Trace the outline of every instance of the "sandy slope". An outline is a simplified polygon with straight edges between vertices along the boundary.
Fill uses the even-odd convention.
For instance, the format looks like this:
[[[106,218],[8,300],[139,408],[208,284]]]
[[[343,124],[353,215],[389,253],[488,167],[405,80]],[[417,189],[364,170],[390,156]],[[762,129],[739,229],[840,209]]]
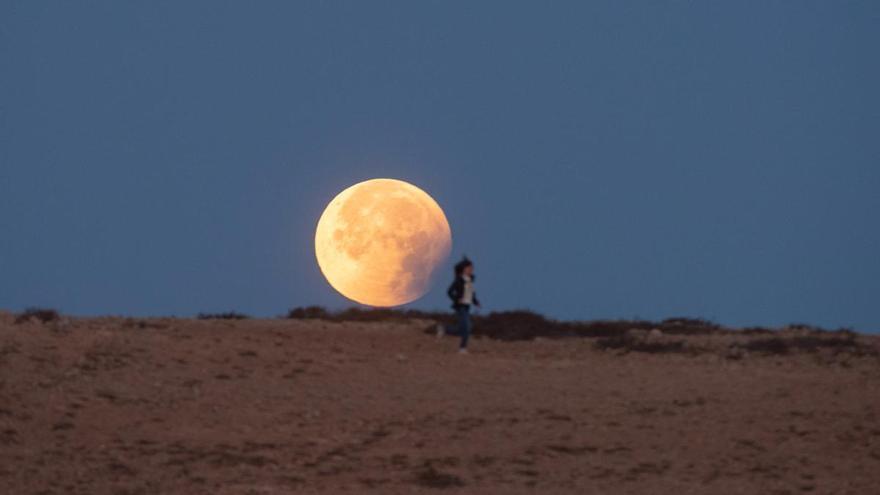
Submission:
[[[317,321],[74,320],[67,324],[11,324],[8,314],[0,324],[0,492],[7,494],[68,493],[93,494],[458,493],[503,494],[534,493],[721,493],[725,494],[878,493],[880,478],[880,363],[875,356],[822,364],[814,356],[754,357],[733,361],[714,356],[619,354],[594,350],[589,339],[505,343],[476,339],[470,356],[456,356],[454,339],[439,341],[421,332],[426,322],[403,324],[330,323]]]

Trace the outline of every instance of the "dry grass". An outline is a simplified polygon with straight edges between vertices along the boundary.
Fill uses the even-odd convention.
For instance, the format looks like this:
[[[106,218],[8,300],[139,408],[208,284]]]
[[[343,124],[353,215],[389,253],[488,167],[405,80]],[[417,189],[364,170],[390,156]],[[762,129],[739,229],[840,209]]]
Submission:
[[[14,315],[0,314],[0,493],[142,494],[347,493],[471,494],[696,493],[874,493],[880,478],[880,357],[856,355],[865,345],[880,346],[876,336],[798,327],[754,335],[720,327],[706,334],[696,322],[665,322],[688,336],[660,330],[664,322],[556,322],[528,312],[494,313],[476,319],[503,339],[552,334],[560,337],[512,342],[487,337],[474,341],[470,356],[458,356],[455,339],[437,339],[420,333],[430,320],[340,323],[315,319],[195,320],[183,318],[61,318],[58,322],[13,325]],[[402,318],[413,313],[359,310],[328,315],[334,318]],[[590,332],[607,336],[572,338]]]

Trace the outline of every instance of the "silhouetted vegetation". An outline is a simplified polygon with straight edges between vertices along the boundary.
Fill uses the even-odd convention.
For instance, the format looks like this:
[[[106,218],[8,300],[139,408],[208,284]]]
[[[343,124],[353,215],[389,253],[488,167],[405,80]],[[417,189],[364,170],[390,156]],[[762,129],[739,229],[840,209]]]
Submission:
[[[499,340],[529,340],[538,337],[547,338],[580,337],[596,338],[622,336],[633,330],[648,331],[655,329],[669,335],[702,335],[716,333],[722,330],[719,325],[702,319],[676,318],[668,319],[658,323],[644,320],[606,320],[584,321],[561,321],[550,319],[528,310],[518,310],[516,311],[494,312],[484,316],[475,316],[474,321],[475,333]]]
[[[594,320],[596,321],[578,322],[571,323],[577,327],[577,335],[583,337],[607,337],[623,335],[632,330],[640,330],[647,331],[656,327],[655,323],[643,320]]]
[[[764,355],[785,354],[793,351],[815,352],[823,348],[849,352],[858,355],[877,355],[877,350],[858,341],[856,333],[848,329],[829,331],[803,324],[793,324],[780,329],[754,327],[731,329],[701,318],[676,317],[660,321],[636,320],[558,321],[529,310],[515,310],[472,315],[474,335],[504,341],[520,341],[538,338],[564,338],[577,337],[596,338],[595,346],[600,349],[611,349],[625,352],[698,354],[707,350],[694,343],[686,344],[684,340],[669,337],[725,335],[768,337],[753,340],[743,345],[733,344],[728,354],[737,358],[749,352]],[[418,319],[446,323],[455,322],[452,311],[430,311],[356,307],[334,312],[318,306],[292,308],[286,318],[301,319],[319,319],[333,321],[380,322]],[[433,335],[436,326],[432,323],[423,330]]]
[[[680,353],[689,352],[683,341],[672,341],[658,340],[654,341],[635,337],[627,334],[610,337],[599,338],[594,345],[601,350],[618,350],[624,352],[665,353]]]
[[[647,332],[655,329],[669,335],[705,335],[725,331],[718,325],[703,319],[683,318],[674,318],[665,320],[659,323],[645,320],[605,320],[583,321],[561,321],[549,319],[539,314],[525,310],[491,313],[485,317],[479,316],[474,318],[476,334],[481,334],[499,340],[527,340],[536,338],[587,337],[593,338],[622,337],[633,331]]]
[[[435,320],[447,320],[451,314],[444,312],[430,312],[418,310],[402,310],[386,308],[366,308],[354,307],[336,312],[331,312],[320,306],[309,306],[307,307],[297,307],[288,311],[286,318],[293,319],[319,319],[333,321],[351,321],[366,322],[399,321],[414,319]]]
[[[663,321],[656,327],[665,334],[674,335],[703,335],[717,333],[721,328],[719,324],[703,319],[678,317],[676,318],[670,318]]]
[[[747,327],[738,331],[744,335],[764,335],[773,334],[774,332],[773,330],[763,327]]]
[[[200,313],[197,315],[197,319],[202,320],[215,320],[219,319],[228,320],[238,320],[249,319],[249,316],[245,314],[232,311],[227,312],[219,313]]]
[[[791,323],[786,325],[786,329],[790,330],[804,333],[808,333],[821,332],[822,330],[821,328],[811,325],[803,323]]]
[[[327,319],[331,316],[326,309],[320,306],[309,306],[307,307],[299,307],[289,310],[286,317],[289,319]]]
[[[386,321],[416,319],[433,319],[436,315],[433,313],[429,313],[417,310],[398,310],[387,308],[366,308],[352,307],[339,312],[334,315],[335,318],[342,321],[361,321],[365,322],[374,321]]]
[[[815,329],[810,329],[815,335],[787,337],[776,337],[757,339],[746,342],[739,346],[748,351],[768,355],[783,355],[796,352],[816,353],[823,349],[829,349],[835,354],[845,352],[855,355],[862,356],[875,356],[879,354],[877,349],[859,342],[855,337],[854,333],[845,331],[827,332],[825,336],[819,335],[820,331]]]
[[[31,307],[26,309],[15,318],[15,323],[18,324],[34,320],[44,323],[56,321],[60,319],[60,314],[55,309]]]
[[[750,341],[738,347],[740,347],[748,351],[771,355],[778,355],[787,354],[789,350],[789,346],[785,339],[777,337],[769,338]]]
[[[555,338],[577,335],[574,325],[547,319],[542,315],[526,310],[514,310],[516,311],[492,312],[485,316],[480,315],[474,316],[474,333],[498,340],[528,340],[536,337]]]

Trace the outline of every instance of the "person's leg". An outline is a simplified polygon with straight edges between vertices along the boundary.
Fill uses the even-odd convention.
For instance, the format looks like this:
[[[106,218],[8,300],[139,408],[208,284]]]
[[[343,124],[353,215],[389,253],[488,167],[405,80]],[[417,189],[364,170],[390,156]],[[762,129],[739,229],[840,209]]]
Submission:
[[[460,309],[455,309],[455,321],[450,324],[442,324],[443,328],[443,334],[457,336],[461,335],[460,328],[461,324],[460,313]]]
[[[459,329],[461,337],[460,349],[466,349],[467,347],[471,329],[471,320],[469,310],[469,306],[464,306],[459,309]]]

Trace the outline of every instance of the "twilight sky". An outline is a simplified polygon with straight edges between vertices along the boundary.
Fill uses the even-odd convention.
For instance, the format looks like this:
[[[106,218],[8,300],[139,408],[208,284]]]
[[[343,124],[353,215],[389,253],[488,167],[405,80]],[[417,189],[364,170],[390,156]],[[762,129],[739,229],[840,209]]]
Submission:
[[[487,310],[530,308],[558,318],[657,318],[692,314],[735,325],[799,322],[880,332],[880,1],[574,2],[325,1],[321,2],[0,2],[0,307],[51,306],[72,314],[191,315],[200,311],[236,310],[271,317],[299,305],[348,306],[323,279],[313,256],[313,230],[324,205],[343,188],[367,178],[388,177],[410,181],[430,193],[446,211],[453,231],[453,258],[433,290],[413,307],[446,309],[445,288],[453,259],[465,252],[475,260],[479,292]]]

